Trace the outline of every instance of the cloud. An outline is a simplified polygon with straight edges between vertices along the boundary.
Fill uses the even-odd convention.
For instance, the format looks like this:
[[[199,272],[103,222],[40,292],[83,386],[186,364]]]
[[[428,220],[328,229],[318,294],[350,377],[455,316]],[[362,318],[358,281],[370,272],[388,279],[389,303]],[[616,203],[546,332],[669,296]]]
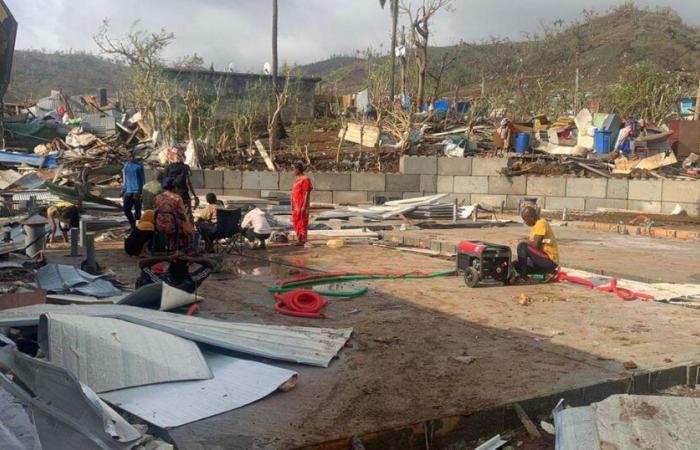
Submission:
[[[149,30],[164,28],[175,33],[176,39],[165,55],[170,61],[195,52],[222,70],[232,62],[238,70],[257,70],[271,58],[271,0],[121,0],[5,0],[19,22],[17,48],[97,51],[92,38],[105,18],[109,19],[114,34],[126,34],[133,23],[138,21],[141,28]],[[377,0],[280,0],[279,35],[279,50],[281,61],[303,64],[321,60],[332,54],[350,54],[358,49],[386,50],[389,40],[390,18],[388,9],[382,10]],[[517,39],[525,32],[536,32],[542,23],[562,19],[568,22],[579,19],[583,8],[605,11],[620,0],[592,0],[563,2],[559,0],[491,0],[487,2],[472,0],[453,0],[453,11],[440,13],[435,19],[431,32],[431,41],[437,45],[453,44],[462,39],[469,42],[495,36]],[[640,0],[639,4],[646,6],[670,6],[677,10],[687,23],[700,24],[700,9],[690,0]],[[420,0],[410,0],[415,5]]]

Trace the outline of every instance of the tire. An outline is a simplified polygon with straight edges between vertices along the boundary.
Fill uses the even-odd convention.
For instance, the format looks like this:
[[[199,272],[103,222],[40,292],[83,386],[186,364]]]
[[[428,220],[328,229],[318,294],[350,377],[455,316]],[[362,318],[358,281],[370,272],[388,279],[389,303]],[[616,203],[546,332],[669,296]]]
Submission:
[[[477,286],[480,280],[480,276],[478,271],[474,267],[470,267],[465,270],[464,279],[465,283],[468,287],[473,288]]]

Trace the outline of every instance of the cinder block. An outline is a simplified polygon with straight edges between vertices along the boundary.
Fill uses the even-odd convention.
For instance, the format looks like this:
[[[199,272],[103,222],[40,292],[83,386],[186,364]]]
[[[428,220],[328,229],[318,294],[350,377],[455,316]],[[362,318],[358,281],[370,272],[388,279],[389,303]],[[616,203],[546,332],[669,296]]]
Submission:
[[[585,209],[588,211],[595,211],[599,208],[624,209],[628,208],[627,200],[623,199],[609,199],[589,198],[585,200]]]
[[[351,190],[351,177],[350,173],[314,173],[312,178],[314,189],[322,190],[341,191],[347,191]]]
[[[223,189],[242,189],[242,172],[238,171],[233,171],[227,170],[223,172]]]
[[[561,210],[565,208],[573,210],[585,210],[585,199],[576,197],[564,197],[548,196],[545,200],[545,209],[552,210]]]
[[[209,190],[210,189],[223,189],[224,171],[208,170],[204,170],[204,188]]]
[[[454,176],[442,176],[438,175],[437,178],[437,193],[452,193],[454,190]]]
[[[356,191],[384,191],[386,188],[386,178],[384,173],[351,173],[351,190]]]
[[[662,202],[662,207],[661,212],[664,214],[670,214],[673,212],[677,205],[680,205],[686,212],[689,216],[700,216],[700,204],[696,203],[667,202]]]
[[[488,177],[484,176],[454,176],[454,185],[453,192],[458,193],[483,194],[488,194],[489,190],[488,181]]]
[[[279,172],[279,189],[283,190],[287,190],[291,191],[291,189],[296,179],[296,177],[293,172]],[[313,178],[312,181],[313,183]]]
[[[629,190],[629,179],[620,179],[612,178],[608,179],[607,186],[607,193],[606,197],[612,199],[627,199]]]
[[[478,194],[471,194],[471,204],[479,204],[483,206],[487,206],[493,208],[500,208],[503,202],[507,202],[507,195]]]
[[[313,190],[311,193],[311,202],[318,203],[327,203],[329,204],[333,203],[333,193],[330,191],[321,191]]]
[[[403,199],[417,198],[423,196],[423,193],[419,192],[404,192],[403,195]]]
[[[529,196],[541,196],[566,197],[566,179],[562,177],[543,177],[527,176],[527,187],[526,194]]]
[[[420,175],[420,191],[424,193],[437,193],[437,175]]]
[[[472,175],[472,157],[461,158],[455,157],[443,157],[438,159],[438,175],[448,176],[449,175],[468,176]]]
[[[333,203],[338,204],[352,204],[367,203],[368,199],[368,193],[363,191],[333,191]]]
[[[403,156],[400,159],[399,173],[404,174],[415,174],[419,175],[423,174],[428,175],[437,175],[437,156]]]
[[[243,172],[242,187],[245,190],[275,190],[279,189],[278,180],[278,174],[275,172],[253,171]]]
[[[260,198],[261,190],[248,189],[244,190],[240,189],[223,189],[223,195],[226,196],[244,197],[253,198]]]
[[[661,213],[662,202],[658,201],[631,200],[630,200],[628,202],[628,209],[632,211],[637,211],[651,213]],[[636,181],[635,179],[630,181]]]
[[[566,196],[569,197],[606,198],[607,194],[607,178],[566,178]]]
[[[662,199],[663,184],[662,180],[629,180],[629,200],[655,201],[660,202]],[[660,203],[659,205],[659,211],[660,209]]]
[[[490,176],[488,179],[488,193],[493,194],[526,195],[527,177],[523,176],[512,177],[498,176]]]
[[[415,174],[411,175],[399,174],[386,174],[386,191],[393,192],[416,192],[420,190],[420,175]]]
[[[204,188],[205,184],[204,175],[204,171],[196,169],[191,171],[191,178],[192,186],[195,190]]]
[[[696,203],[700,202],[700,182],[696,181],[672,180],[663,180],[663,187],[662,202],[673,202]]]
[[[471,174],[474,176],[497,176],[502,175],[500,171],[508,166],[508,158],[495,157],[493,158],[474,158],[472,162],[472,170]]]

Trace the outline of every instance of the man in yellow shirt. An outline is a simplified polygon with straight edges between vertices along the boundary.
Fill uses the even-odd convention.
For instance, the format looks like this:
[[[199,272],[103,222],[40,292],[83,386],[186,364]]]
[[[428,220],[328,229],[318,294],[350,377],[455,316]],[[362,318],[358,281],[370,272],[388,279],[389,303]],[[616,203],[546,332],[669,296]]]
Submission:
[[[549,224],[545,219],[539,217],[539,213],[535,207],[531,206],[524,206],[521,212],[521,216],[526,224],[531,227],[528,240],[527,242],[521,242],[517,248],[518,260],[515,265],[518,273],[523,279],[527,279],[528,272],[550,275],[556,273],[559,265],[559,257],[557,241]]]

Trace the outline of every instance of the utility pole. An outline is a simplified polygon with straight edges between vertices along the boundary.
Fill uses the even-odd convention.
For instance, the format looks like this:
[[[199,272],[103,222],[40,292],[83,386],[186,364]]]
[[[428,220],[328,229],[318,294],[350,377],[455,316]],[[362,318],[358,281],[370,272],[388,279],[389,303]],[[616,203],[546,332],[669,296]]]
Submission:
[[[278,79],[278,0],[272,0],[272,71],[271,69],[272,81],[271,106],[272,122],[270,125],[270,155],[272,158],[279,145],[278,133],[279,131],[279,114],[274,114],[279,105],[279,94],[277,81]]]

